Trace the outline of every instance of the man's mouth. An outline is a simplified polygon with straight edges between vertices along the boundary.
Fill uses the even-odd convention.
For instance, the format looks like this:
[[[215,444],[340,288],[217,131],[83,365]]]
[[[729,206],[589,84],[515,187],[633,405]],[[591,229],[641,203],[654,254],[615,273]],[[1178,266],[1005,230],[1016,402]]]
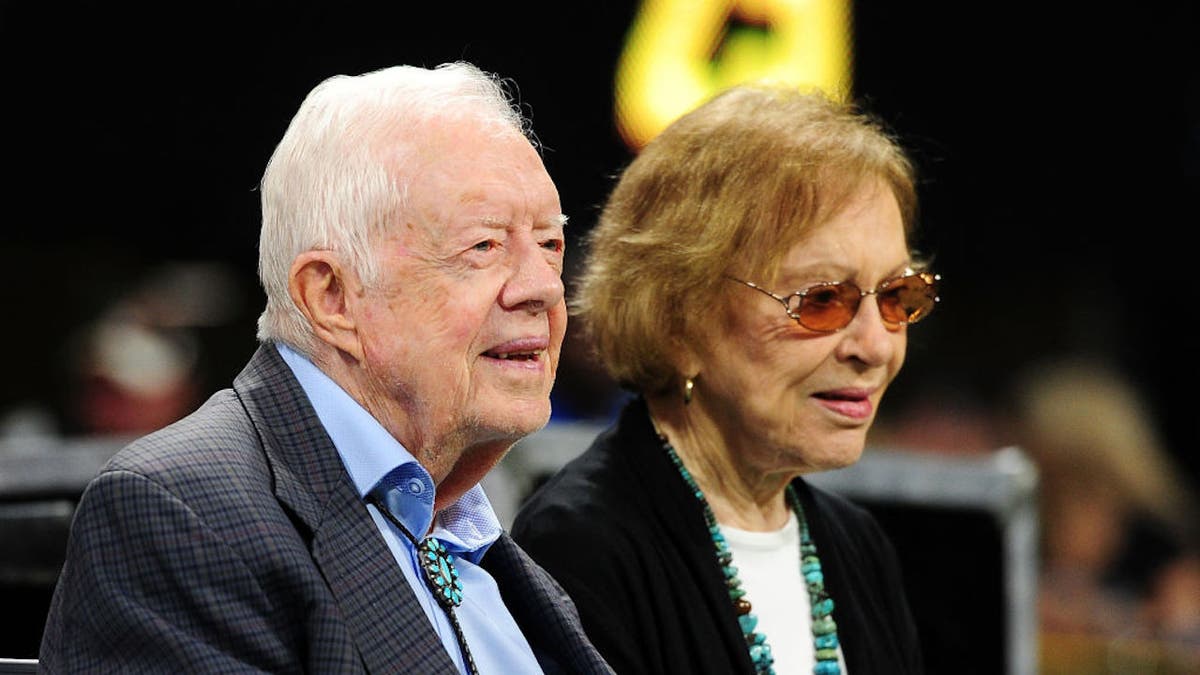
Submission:
[[[492,351],[484,352],[484,356],[491,358],[502,360],[535,361],[539,359],[544,350],[536,350],[534,351],[526,351],[504,352]]]

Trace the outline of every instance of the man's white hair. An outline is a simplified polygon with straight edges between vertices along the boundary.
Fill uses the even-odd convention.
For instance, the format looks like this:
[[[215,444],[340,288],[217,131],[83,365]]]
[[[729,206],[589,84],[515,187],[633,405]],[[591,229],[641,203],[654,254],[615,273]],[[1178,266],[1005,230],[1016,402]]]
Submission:
[[[372,243],[403,214],[411,175],[405,168],[423,144],[423,126],[434,119],[495,127],[503,134],[515,130],[535,142],[525,117],[521,114],[503,80],[470,64],[457,62],[430,69],[410,66],[391,67],[357,76],[338,75],[322,81],[306,96],[268,163],[261,182],[262,223],[259,246],[259,276],[268,302],[258,321],[258,339],[263,342],[280,341],[312,357],[318,345],[312,327],[293,302],[288,291],[291,265],[297,256],[309,250],[337,251],[368,286],[379,274]]]

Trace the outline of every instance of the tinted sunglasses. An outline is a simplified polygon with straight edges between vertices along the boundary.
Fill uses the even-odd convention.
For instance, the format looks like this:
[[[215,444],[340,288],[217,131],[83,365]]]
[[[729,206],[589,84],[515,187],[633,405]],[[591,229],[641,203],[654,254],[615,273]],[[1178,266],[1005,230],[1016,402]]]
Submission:
[[[930,313],[939,301],[938,290],[941,276],[927,272],[908,271],[903,275],[885,280],[873,289],[864,291],[850,281],[818,283],[785,296],[775,294],[751,282],[733,277],[729,278],[772,297],[783,305],[788,316],[807,329],[818,332],[836,332],[848,326],[857,314],[863,297],[874,295],[884,323],[893,328],[918,322]]]

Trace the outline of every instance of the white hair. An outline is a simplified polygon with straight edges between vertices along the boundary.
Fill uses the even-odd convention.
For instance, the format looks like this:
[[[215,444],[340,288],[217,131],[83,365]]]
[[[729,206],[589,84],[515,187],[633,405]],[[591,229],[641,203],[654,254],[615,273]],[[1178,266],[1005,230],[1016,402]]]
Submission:
[[[261,182],[262,219],[258,271],[268,302],[258,321],[258,340],[283,342],[312,357],[318,342],[307,319],[294,304],[289,293],[290,269],[297,256],[309,250],[330,250],[339,253],[368,286],[379,273],[372,243],[404,211],[410,175],[405,171],[408,158],[414,157],[424,141],[423,125],[433,120],[475,123],[486,128],[493,125],[503,133],[518,132],[537,145],[525,117],[516,106],[505,81],[470,64],[457,61],[431,69],[409,66],[392,67],[356,76],[337,75],[322,81],[306,96],[268,163]]]

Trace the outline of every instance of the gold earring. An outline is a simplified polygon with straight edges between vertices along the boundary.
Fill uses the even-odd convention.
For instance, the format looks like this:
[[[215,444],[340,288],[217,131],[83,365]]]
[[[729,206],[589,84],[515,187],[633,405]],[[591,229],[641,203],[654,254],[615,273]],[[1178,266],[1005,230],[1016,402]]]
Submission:
[[[689,377],[685,379],[683,399],[685,405],[690,404],[693,396],[694,383],[693,378]]]

